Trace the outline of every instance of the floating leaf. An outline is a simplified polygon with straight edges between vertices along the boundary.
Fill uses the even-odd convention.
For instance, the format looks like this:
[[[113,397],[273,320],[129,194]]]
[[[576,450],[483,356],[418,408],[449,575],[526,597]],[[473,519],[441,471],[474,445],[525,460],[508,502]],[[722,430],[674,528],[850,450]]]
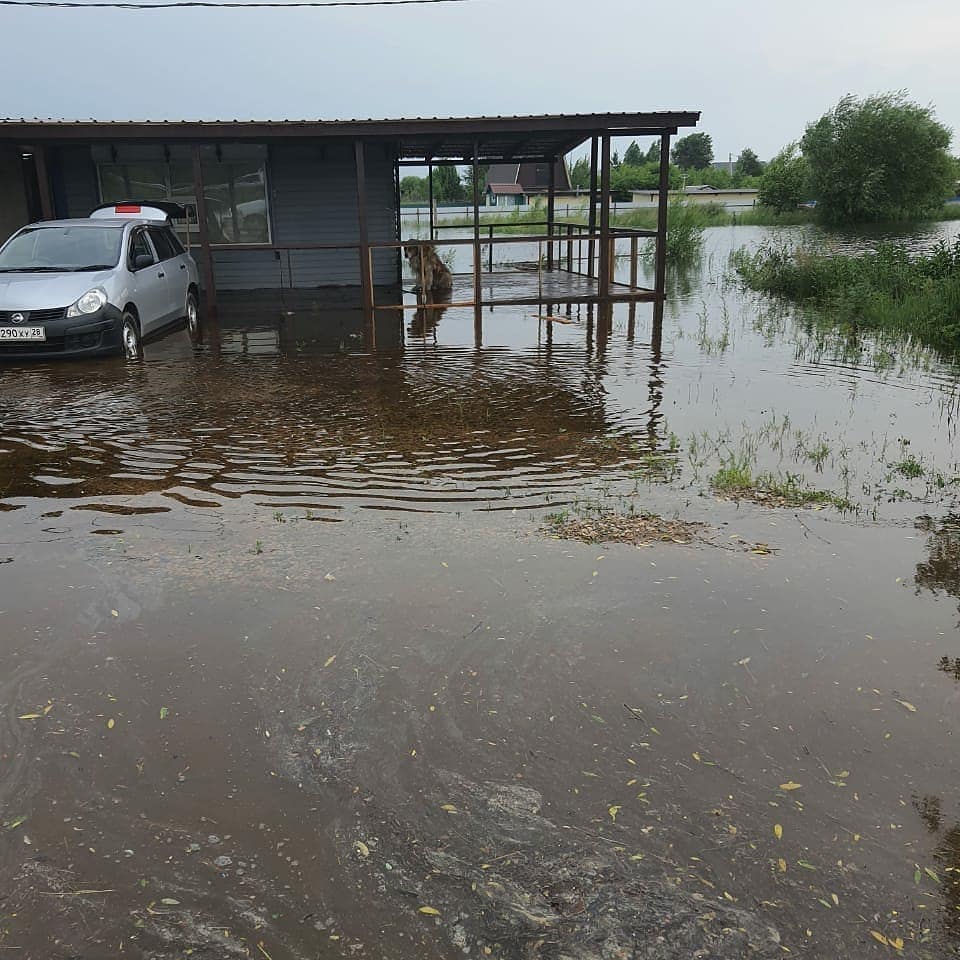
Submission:
[[[111,730],[114,728],[115,724],[115,720],[114,718],[110,718],[107,722],[107,729]]]
[[[433,907],[429,906],[421,906],[418,910],[419,913],[430,916],[441,916],[440,911]]]
[[[55,703],[51,702],[43,709],[43,716],[48,715],[53,708]]]
[[[917,712],[917,708],[911,703],[907,701],[898,699],[895,701],[902,706],[910,712],[914,713]]]
[[[613,822],[616,822],[617,816],[623,807],[619,805],[613,805],[608,808],[608,812]]]
[[[701,757],[699,753],[700,752],[694,752],[693,751],[692,756],[697,762],[701,762]]]
[[[798,860],[797,865],[802,867],[807,870],[816,871],[817,868],[815,866],[804,860]]]
[[[879,932],[874,930],[870,930],[870,935],[876,940],[880,943],[884,945],[889,946],[889,942],[887,938]]]
[[[914,881],[918,886],[921,882],[922,876],[921,871],[919,867],[916,867],[914,874]]]
[[[900,937],[895,937],[897,938],[890,939],[889,943],[897,950],[902,950],[904,944],[904,940]]]
[[[165,898],[160,901],[161,904],[169,906],[176,906],[181,904],[178,900],[170,898]]]
[[[160,708],[159,715],[161,720],[166,719],[169,714],[169,709],[165,706]]]
[[[119,617],[119,612],[115,609],[111,609],[111,616],[115,617]]]
[[[23,824],[29,818],[25,815],[16,818],[5,825],[7,830],[13,830],[17,828]]]
[[[849,778],[851,772],[847,770],[843,770],[835,775],[837,779],[842,780]]]
[[[792,791],[801,788],[802,784],[791,781],[780,784],[780,789],[786,791]]]
[[[361,841],[357,841],[355,844],[355,848],[357,852],[361,857],[365,858],[369,857],[370,853],[369,847],[365,843]]]
[[[335,661],[338,655],[334,654],[327,659],[324,664],[324,668],[331,666]]]
[[[780,872],[787,872],[787,863],[785,859],[779,857],[778,864]]]
[[[831,893],[831,899],[835,905],[839,906],[839,899],[837,894],[833,893]]]
[[[453,814],[459,813],[458,812],[457,808],[452,804],[447,804],[441,805],[440,809],[444,811]]]
[[[778,840],[782,838],[783,834],[783,830],[782,826],[778,823],[774,825],[773,830],[775,836]]]
[[[26,714],[22,715],[17,719],[24,720],[31,720],[40,719],[42,716],[42,714],[36,713]]]
[[[924,867],[924,871],[935,883],[941,883],[938,875],[935,871],[928,867]]]

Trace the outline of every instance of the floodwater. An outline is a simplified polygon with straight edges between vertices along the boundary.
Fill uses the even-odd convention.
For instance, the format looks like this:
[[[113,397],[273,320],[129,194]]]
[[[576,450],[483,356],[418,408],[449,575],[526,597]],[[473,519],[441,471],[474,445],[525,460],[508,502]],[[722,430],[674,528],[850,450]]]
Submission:
[[[841,340],[739,291],[725,274],[728,251],[770,235],[757,228],[712,229],[702,266],[677,278],[660,330],[647,307],[617,309],[609,333],[581,306],[549,326],[527,307],[485,311],[480,347],[472,310],[378,318],[376,351],[364,350],[362,319],[343,309],[317,316],[297,305],[224,305],[218,330],[194,344],[183,330],[148,345],[144,361],[0,367],[0,949],[14,957],[507,958],[956,956],[960,950],[960,802],[957,755],[960,708],[960,469],[957,440],[960,367],[907,342]],[[545,526],[549,513],[645,510],[706,524],[704,542],[641,547],[556,540]],[[828,491],[850,508],[799,509],[719,499],[709,479],[733,460]]]

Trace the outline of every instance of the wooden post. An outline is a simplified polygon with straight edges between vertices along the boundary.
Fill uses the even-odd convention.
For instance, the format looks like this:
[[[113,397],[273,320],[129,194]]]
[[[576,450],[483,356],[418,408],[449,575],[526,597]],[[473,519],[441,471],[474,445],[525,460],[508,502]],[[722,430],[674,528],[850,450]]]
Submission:
[[[658,212],[656,246],[655,277],[655,293],[657,302],[664,302],[666,283],[667,226],[669,202],[670,133],[664,133],[661,137],[659,181]]]
[[[192,156],[194,187],[196,202],[197,223],[199,233],[201,252],[201,266],[204,282],[205,305],[208,312],[214,312],[216,308],[216,294],[215,279],[205,202],[205,192],[199,144],[192,147]]]
[[[556,158],[550,158],[550,164],[548,182],[547,207],[547,270],[552,272],[554,264],[554,254],[553,237],[555,221],[556,164]]]
[[[365,147],[363,141],[357,140],[355,144],[355,156],[359,241],[360,271],[362,304],[369,323],[372,319],[373,301],[373,283],[371,257],[369,242],[365,165]]]
[[[433,169],[433,165],[431,162],[428,167],[428,191],[429,213],[429,236],[431,241],[435,240],[434,221],[434,192]]]
[[[566,229],[567,237],[567,264],[566,268],[568,273],[573,273],[573,228],[572,224],[568,224]]]
[[[599,288],[598,292],[602,302],[608,300],[610,292],[611,264],[610,259],[610,203],[611,145],[611,136],[605,133],[602,138],[600,201],[599,269],[598,274]],[[603,326],[603,311],[599,311],[598,326]]]
[[[398,143],[396,147],[397,152],[394,161],[394,177],[396,212],[396,234],[395,239],[399,242],[402,237],[402,212],[401,203],[400,170],[399,160],[400,156],[400,147]],[[397,247],[397,282],[398,286],[402,286],[403,269],[403,248]]]
[[[595,255],[594,236],[596,228],[597,181],[598,171],[598,138],[594,136],[591,143],[590,192],[588,228],[589,233],[588,246],[588,255],[587,276],[592,278],[595,274],[594,269],[594,259]]]
[[[639,245],[639,238],[634,235],[631,239],[630,266],[630,287],[635,290],[638,284],[638,267]]]
[[[474,268],[473,275],[475,304],[479,305],[482,299],[482,282],[481,278],[482,266],[482,253],[480,239],[479,205],[480,201],[479,176],[479,143],[474,141],[472,170],[473,174],[473,193],[474,241],[473,245],[474,255]]]
[[[34,162],[37,177],[42,220],[54,220],[56,215],[54,206],[45,146],[38,145],[33,148]]]
[[[489,232],[489,249],[488,253],[489,261],[488,271],[492,274],[494,269],[494,227],[491,223],[488,228]]]

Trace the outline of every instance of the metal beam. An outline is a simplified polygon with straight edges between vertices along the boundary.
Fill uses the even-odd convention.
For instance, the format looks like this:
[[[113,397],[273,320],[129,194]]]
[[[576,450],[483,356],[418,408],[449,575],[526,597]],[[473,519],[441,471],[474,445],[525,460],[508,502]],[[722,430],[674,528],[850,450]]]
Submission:
[[[474,261],[474,296],[475,306],[479,309],[482,299],[482,285],[481,272],[482,271],[480,233],[479,206],[480,191],[479,186],[479,164],[478,160],[479,142],[475,142],[472,169],[473,173],[474,241],[473,245]]]
[[[549,169],[547,203],[547,270],[552,272],[554,263],[554,252],[553,237],[555,221],[556,175],[556,157],[550,161]]]
[[[597,136],[593,136],[591,142],[589,215],[588,222],[589,229],[588,254],[588,263],[587,276],[594,277],[594,272],[595,243],[593,238],[596,230],[596,217],[599,143]]]
[[[601,164],[600,205],[599,295],[602,301],[609,297],[612,272],[610,234],[610,188],[611,166],[611,138],[609,134],[604,134],[602,138]]]

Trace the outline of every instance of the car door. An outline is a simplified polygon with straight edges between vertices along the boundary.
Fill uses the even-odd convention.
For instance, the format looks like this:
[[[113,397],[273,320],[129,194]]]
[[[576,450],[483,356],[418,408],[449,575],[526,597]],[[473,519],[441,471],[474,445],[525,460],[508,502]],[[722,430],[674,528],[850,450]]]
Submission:
[[[167,291],[167,308],[166,321],[173,321],[181,318],[185,314],[186,294],[189,281],[186,268],[175,246],[171,241],[171,230],[164,226],[149,226],[147,230],[164,272],[164,280]]]
[[[128,266],[133,278],[134,302],[139,312],[142,335],[155,330],[167,321],[170,311],[169,287],[166,282],[166,272],[150,241],[145,227],[135,227],[131,233],[129,245]],[[145,261],[149,256],[149,266]]]

